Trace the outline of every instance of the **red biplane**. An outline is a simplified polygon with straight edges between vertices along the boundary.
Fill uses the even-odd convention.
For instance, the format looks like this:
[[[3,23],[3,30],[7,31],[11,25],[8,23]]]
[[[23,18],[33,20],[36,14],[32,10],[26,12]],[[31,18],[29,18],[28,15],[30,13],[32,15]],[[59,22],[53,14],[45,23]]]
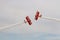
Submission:
[[[28,17],[30,16],[26,16],[26,22],[24,19],[25,24],[27,21],[30,26],[32,23],[30,18]]]
[[[42,17],[42,16],[39,11],[37,11],[35,16],[35,20],[38,20],[38,17]]]

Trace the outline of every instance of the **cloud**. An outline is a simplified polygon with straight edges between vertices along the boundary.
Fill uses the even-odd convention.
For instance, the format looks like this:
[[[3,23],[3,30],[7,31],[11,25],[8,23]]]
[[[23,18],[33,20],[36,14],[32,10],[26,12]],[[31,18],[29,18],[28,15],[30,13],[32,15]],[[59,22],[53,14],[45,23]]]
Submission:
[[[0,39],[2,40],[6,40],[4,39],[9,40],[57,40],[55,39],[59,40],[60,39],[60,35],[54,34],[45,33],[43,32],[41,33],[37,32],[39,33],[34,32],[36,33],[26,34],[21,34],[11,33],[7,33],[1,32],[0,35]]]
[[[55,34],[53,33],[57,34],[60,34],[59,29],[60,31],[59,27],[60,29],[59,25],[60,27],[60,23],[58,22],[52,21],[48,20],[50,21],[43,19],[39,19],[36,23],[34,20],[34,16],[37,9],[39,9],[39,10],[43,16],[53,17],[56,18],[60,18],[60,10],[59,12],[60,8],[59,1],[57,0],[48,0],[50,1],[46,0],[10,0],[12,1],[8,0],[4,1],[5,0],[1,1],[3,0],[0,1],[1,3],[0,16],[0,25],[4,26],[2,25],[5,24],[3,25],[8,24],[10,24],[8,25],[18,22],[24,22],[22,21],[26,18],[24,17],[28,15],[29,17],[30,15],[30,19],[31,18],[33,23],[32,26],[28,26],[28,24],[25,24],[21,26],[20,25],[14,26],[16,27],[8,30],[7,31],[14,33],[28,33],[37,32],[41,32],[52,33]],[[1,25],[1,23],[2,23],[2,24]]]

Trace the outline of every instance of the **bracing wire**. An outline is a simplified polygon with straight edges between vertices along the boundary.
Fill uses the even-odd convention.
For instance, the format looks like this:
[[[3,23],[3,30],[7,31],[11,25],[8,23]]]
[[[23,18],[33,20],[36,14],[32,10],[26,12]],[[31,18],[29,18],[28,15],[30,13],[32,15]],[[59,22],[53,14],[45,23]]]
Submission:
[[[43,17],[41,18],[51,20],[55,21],[60,22],[60,19],[53,18],[49,17]]]
[[[21,25],[25,23],[23,21],[22,23],[18,23],[6,26],[5,26],[2,28],[0,28],[0,32],[14,27],[17,25]]]

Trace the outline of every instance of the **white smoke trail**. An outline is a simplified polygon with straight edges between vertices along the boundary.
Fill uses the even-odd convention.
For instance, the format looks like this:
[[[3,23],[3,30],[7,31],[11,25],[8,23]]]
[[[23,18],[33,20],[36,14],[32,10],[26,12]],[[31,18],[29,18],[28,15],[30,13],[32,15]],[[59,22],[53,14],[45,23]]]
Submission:
[[[53,18],[49,17],[43,17],[41,18],[51,20],[55,21],[60,22],[60,19]]]
[[[23,21],[22,23],[18,23],[6,26],[5,26],[2,28],[0,28],[0,32],[5,30],[8,29],[15,27],[17,25],[21,25],[25,23]]]

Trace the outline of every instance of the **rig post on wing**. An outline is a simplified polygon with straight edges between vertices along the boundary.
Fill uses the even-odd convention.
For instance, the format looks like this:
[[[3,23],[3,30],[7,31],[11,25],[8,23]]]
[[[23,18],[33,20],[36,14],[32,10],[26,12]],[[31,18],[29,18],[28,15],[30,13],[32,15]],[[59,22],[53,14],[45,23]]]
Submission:
[[[39,20],[38,19],[39,16],[41,19],[42,16],[38,10],[37,11],[35,15],[35,20]]]
[[[32,23],[30,18],[28,17],[30,16],[26,16],[25,20],[26,19],[25,21],[24,19],[24,23],[27,23],[27,21],[30,26]]]

